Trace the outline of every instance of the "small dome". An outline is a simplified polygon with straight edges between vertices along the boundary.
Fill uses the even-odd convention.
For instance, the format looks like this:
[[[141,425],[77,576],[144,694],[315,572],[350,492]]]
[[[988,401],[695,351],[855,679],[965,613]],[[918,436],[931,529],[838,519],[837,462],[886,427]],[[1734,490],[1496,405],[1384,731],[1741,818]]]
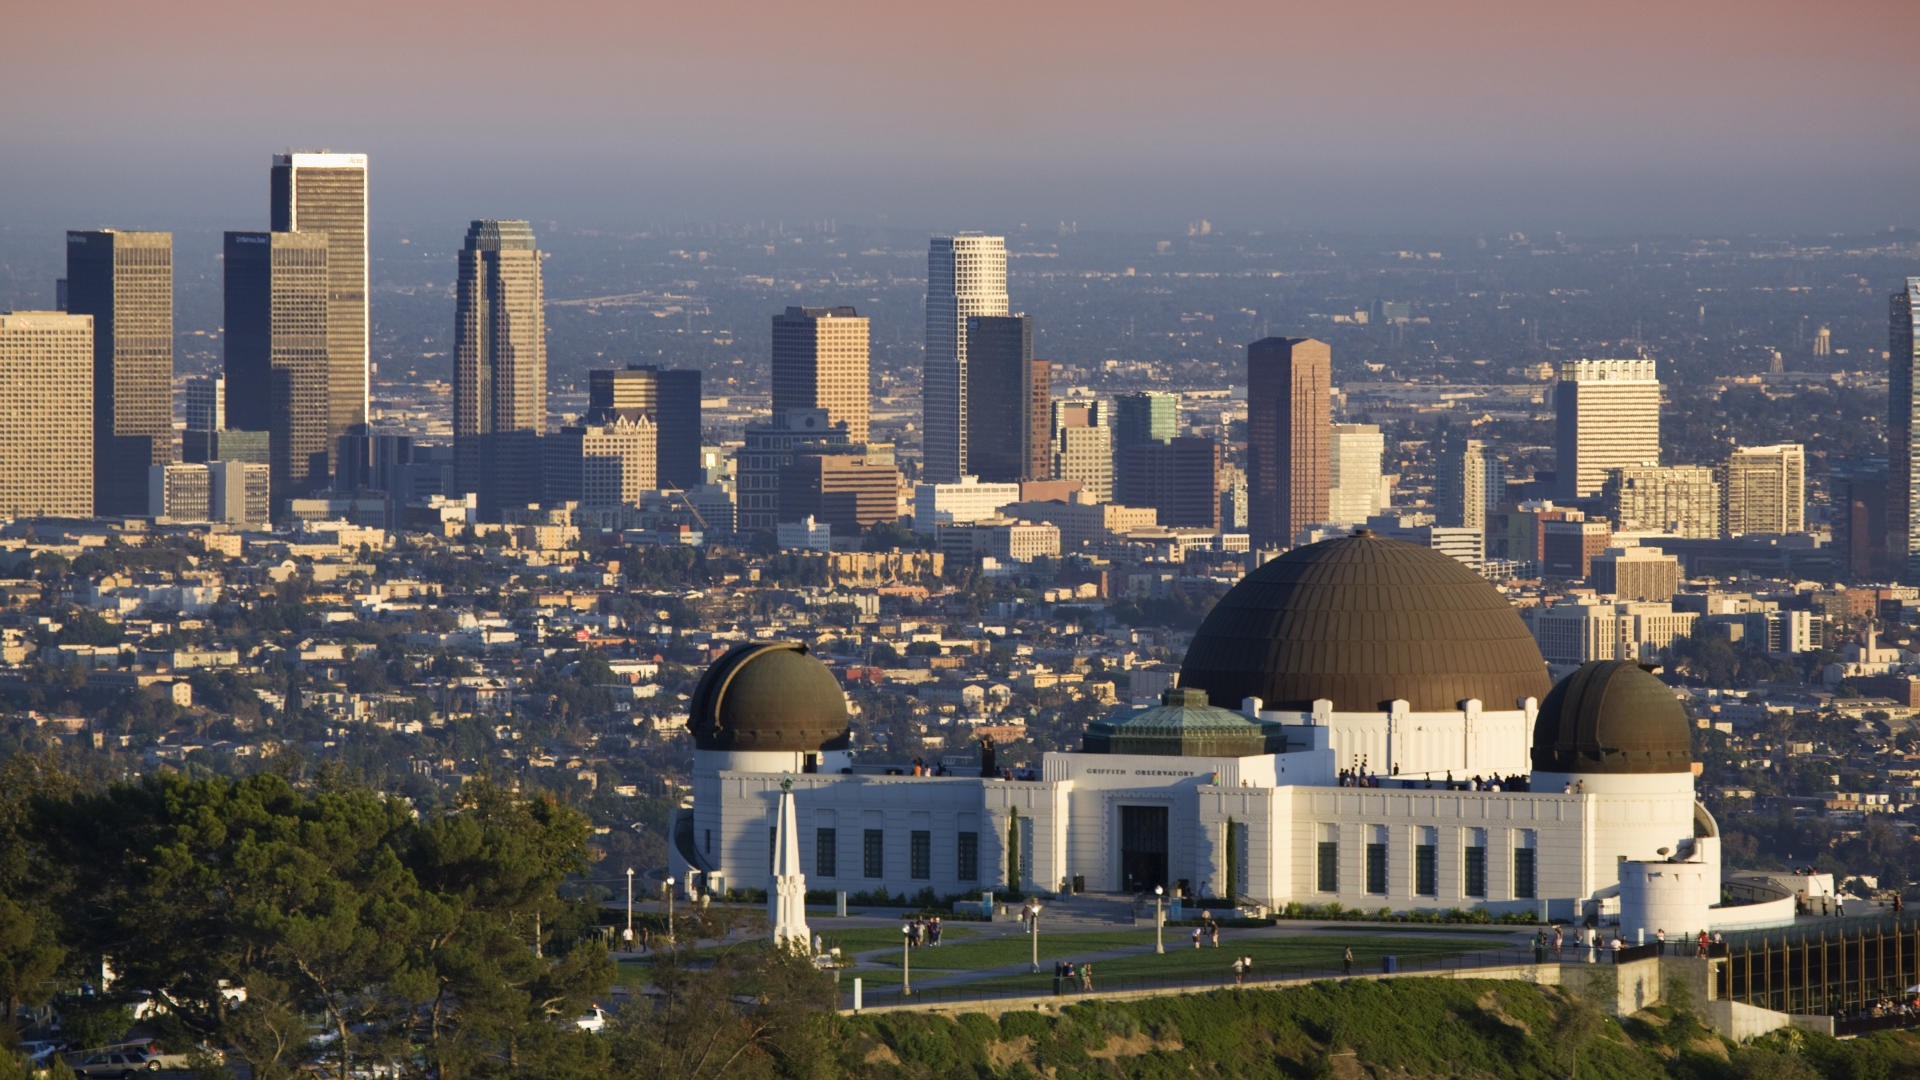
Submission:
[[[690,705],[689,728],[698,750],[812,752],[827,749],[843,749],[849,745],[848,712],[844,691],[831,671],[797,642],[759,642],[736,646],[709,667],[694,692]]]
[[[1546,772],[1603,774],[1691,772],[1692,756],[1687,715],[1671,689],[1647,670],[1629,661],[1596,661],[1585,664],[1555,685],[1542,702],[1536,722],[1532,751],[1533,770]]]
[[[1317,698],[1332,700],[1335,710],[1365,712],[1405,699],[1415,711],[1449,711],[1474,698],[1490,709],[1511,710],[1527,697],[1543,697],[1551,684],[1539,647],[1507,599],[1479,574],[1451,557],[1430,548],[1357,530],[1355,534],[1293,549],[1248,574],[1219,601],[1198,629],[1181,667],[1180,684],[1206,690],[1213,700],[1235,708],[1247,697],[1259,697],[1269,709],[1307,710]]]
[[[1210,706],[1205,691],[1189,688],[1175,688],[1165,691],[1161,705],[1136,711],[1119,719],[1092,723],[1083,739],[1084,751],[1094,753],[1219,757],[1243,757],[1282,752],[1285,740],[1277,724],[1262,724],[1228,709]]]

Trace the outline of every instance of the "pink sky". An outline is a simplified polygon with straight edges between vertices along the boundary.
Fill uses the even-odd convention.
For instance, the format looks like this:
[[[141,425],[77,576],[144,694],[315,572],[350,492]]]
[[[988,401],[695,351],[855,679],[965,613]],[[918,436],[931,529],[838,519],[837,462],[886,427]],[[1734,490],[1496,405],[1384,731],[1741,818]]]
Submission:
[[[1336,218],[1399,207],[1442,228],[1453,215],[1571,213],[1612,198],[1612,217],[1730,206],[1836,224],[1907,223],[1920,156],[1920,4],[1906,0],[1601,2],[1093,3],[601,3],[185,2],[111,5],[111,22],[60,4],[25,5],[10,14],[0,205],[67,213],[216,212],[233,199],[256,211],[266,155],[289,146],[368,150],[390,209],[470,199],[484,212],[630,208],[659,216],[882,212],[932,220],[946,211],[1072,216],[1073,207],[1156,219],[1220,207],[1310,224],[1320,203]],[[108,165],[138,155],[161,184],[143,196]]]

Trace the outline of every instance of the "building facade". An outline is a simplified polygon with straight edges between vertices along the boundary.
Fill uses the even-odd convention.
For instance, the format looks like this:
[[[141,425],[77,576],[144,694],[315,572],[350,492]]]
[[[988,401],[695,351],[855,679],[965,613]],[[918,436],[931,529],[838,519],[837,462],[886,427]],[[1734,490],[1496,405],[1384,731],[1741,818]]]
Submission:
[[[546,495],[549,502],[577,502],[583,509],[638,505],[643,494],[658,489],[655,427],[650,419],[618,416],[604,422],[564,427],[546,440]]]
[[[1007,316],[973,316],[967,322],[969,381],[968,406],[969,472],[988,482],[1015,482],[1048,478],[1050,474],[1051,390],[1049,362],[1032,357],[1032,319],[1024,314]]]
[[[1327,521],[1335,524],[1357,525],[1385,511],[1389,501],[1386,481],[1382,467],[1385,449],[1384,435],[1376,424],[1335,424],[1329,430],[1329,464],[1330,482]]]
[[[1637,359],[1587,359],[1562,362],[1554,392],[1556,419],[1555,444],[1559,498],[1571,500],[1597,496],[1612,469],[1660,462],[1660,387],[1655,360]]]
[[[94,513],[103,516],[134,516],[148,513],[147,469],[175,461],[172,398],[173,358],[173,249],[171,233],[106,230],[67,232],[67,312],[92,317],[94,358],[93,393]]]
[[[1326,344],[1310,338],[1291,339],[1274,337],[1248,345],[1248,416],[1247,481],[1251,540],[1257,550],[1289,546],[1300,530],[1327,520],[1330,485],[1330,349]]]
[[[863,445],[868,439],[870,410],[869,353],[869,321],[850,306],[824,307],[790,306],[772,318],[771,357],[772,408],[775,414],[797,409],[824,409],[832,423],[845,423],[850,441]]]
[[[1114,458],[1109,406],[1102,400],[1060,400],[1052,403],[1052,475],[1054,479],[1079,483],[1082,497],[1087,501],[1099,503],[1111,501],[1113,497]]]
[[[1772,446],[1737,448],[1730,453],[1722,474],[1724,505],[1722,522],[1726,535],[1737,536],[1749,533],[1787,534],[1805,531],[1806,452],[1802,444],[1782,444]]]
[[[327,320],[325,388],[328,404],[325,440],[328,455],[337,439],[368,423],[370,368],[368,161],[362,153],[297,152],[275,155],[270,175],[270,228],[276,232],[320,233],[327,237]],[[330,457],[323,472],[330,474]]]
[[[0,315],[0,517],[64,516],[85,518],[94,514],[93,389],[95,354],[92,316],[56,312],[16,312]]]
[[[1010,312],[1006,281],[1007,257],[1004,237],[968,232],[932,237],[929,248],[923,417],[923,479],[935,483],[953,482],[971,473],[969,427],[970,376],[967,319],[976,316],[1007,316]]]
[[[542,258],[529,223],[522,220],[473,220],[457,259],[453,382],[453,424],[457,489],[476,493],[483,518],[496,520],[503,506],[519,507],[539,500],[543,492],[541,443],[547,423],[547,359]]]
[[[1722,492],[1714,470],[1704,466],[1674,466],[1642,465],[1611,469],[1600,493],[1619,532],[1644,532],[1688,538],[1714,539],[1721,535]]]
[[[1504,464],[1492,446],[1479,439],[1464,439],[1455,441],[1441,451],[1437,484],[1440,524],[1484,530],[1506,500],[1506,480]]]
[[[776,413],[769,423],[749,426],[737,458],[737,527],[741,533],[772,532],[783,519],[781,501],[783,474],[799,452],[810,451],[832,454],[864,454],[867,448],[850,442],[844,423],[833,423],[825,409],[806,409]]]
[[[216,432],[225,428],[226,406],[225,396],[226,386],[224,378],[219,376],[198,376],[187,379],[184,390],[184,407],[185,427],[186,431]]]
[[[224,246],[225,364],[230,428],[268,432],[275,504],[326,488],[330,475],[330,401],[328,389],[330,336],[334,328],[328,316],[330,288],[328,235],[317,232],[227,232]]]
[[[1116,452],[1116,501],[1125,506],[1153,509],[1158,525],[1221,529],[1219,496],[1223,453],[1217,439],[1183,435],[1164,442],[1152,441],[1137,442]]]

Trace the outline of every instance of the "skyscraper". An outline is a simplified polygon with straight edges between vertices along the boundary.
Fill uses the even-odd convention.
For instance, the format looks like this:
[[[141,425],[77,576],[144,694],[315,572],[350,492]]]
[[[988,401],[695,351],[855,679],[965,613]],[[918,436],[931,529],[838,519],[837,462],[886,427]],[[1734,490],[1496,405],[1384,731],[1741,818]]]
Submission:
[[[148,467],[169,464],[175,459],[172,422],[173,333],[172,237],[170,233],[91,230],[67,232],[67,311],[93,317],[93,513],[105,516],[134,516],[148,513]]]
[[[931,483],[953,482],[970,472],[968,425],[970,388],[967,320],[974,316],[1004,316],[1010,313],[1006,282],[1006,251],[1004,237],[967,232],[933,237],[930,241],[924,372],[923,475]]]
[[[1178,394],[1162,392],[1136,392],[1117,395],[1114,400],[1114,436],[1116,452],[1126,447],[1148,442],[1166,444],[1178,434]]]
[[[1294,339],[1271,337],[1248,345],[1248,431],[1247,476],[1251,541],[1257,549],[1290,546],[1298,531],[1327,520],[1330,488],[1330,347],[1312,338]]]
[[[1182,436],[1163,441],[1147,440],[1125,447],[1116,453],[1116,501],[1124,506],[1153,508],[1161,526],[1221,529],[1221,480],[1222,448],[1214,438]]]
[[[1612,469],[1660,462],[1660,390],[1655,361],[1647,358],[1574,360],[1561,363],[1555,390],[1556,426],[1556,466],[1560,497],[1569,501],[1596,496]]]
[[[226,407],[224,378],[219,376],[195,376],[186,381],[184,396],[185,427],[188,431],[217,432],[225,427]]]
[[[478,494],[480,514],[492,519],[505,506],[523,506],[542,498],[542,439],[547,425],[547,364],[541,255],[528,222],[517,220],[477,220],[472,222],[458,258],[453,382],[456,483],[459,490]]]
[[[304,496],[327,485],[331,445],[328,387],[329,312],[329,237],[323,232],[227,232],[224,244],[225,376],[228,388],[228,426],[242,431],[268,431],[273,503],[276,511],[290,498]]]
[[[1782,444],[1772,446],[1737,448],[1731,452],[1723,472],[1722,487],[1725,505],[1721,524],[1729,537],[1750,533],[1774,534],[1795,533],[1805,531],[1805,450],[1802,444]]]
[[[1484,530],[1505,499],[1506,483],[1504,464],[1490,445],[1479,439],[1458,439],[1440,451],[1437,486],[1440,525]]]
[[[1722,491],[1713,469],[1705,466],[1672,466],[1644,465],[1612,469],[1602,488],[1602,497],[1619,532],[1652,532],[1688,538],[1711,539],[1721,536]]]
[[[824,409],[833,423],[846,422],[850,439],[855,443],[867,442],[870,410],[869,359],[869,321],[850,306],[824,307],[788,306],[785,311],[772,317],[772,410],[776,414],[793,409]]]
[[[1336,424],[1331,426],[1329,437],[1329,473],[1331,481],[1328,499],[1328,522],[1347,525],[1359,525],[1386,509],[1388,500],[1382,466],[1384,454],[1384,437],[1378,424]]]
[[[668,369],[635,364],[622,369],[602,369],[589,372],[588,422],[601,424],[616,416],[632,419],[648,418],[655,424],[657,483],[662,487],[688,490],[707,481],[702,463],[702,425],[701,372],[696,369]]]
[[[1885,547],[1893,568],[1909,583],[1920,582],[1920,490],[1920,468],[1914,457],[1920,447],[1915,438],[1916,403],[1916,366],[1920,359],[1920,334],[1916,334],[1916,319],[1920,319],[1920,277],[1908,277],[1904,289],[1890,297],[1890,387],[1887,521],[1888,539]]]
[[[599,422],[564,427],[545,441],[547,498],[552,501],[576,501],[583,507],[598,508],[637,504],[644,492],[657,490],[657,436],[652,418],[616,415]]]
[[[1032,357],[1031,320],[1027,315],[970,317],[967,324],[970,377],[967,426],[970,440],[969,470],[986,482],[1014,482],[1049,477],[1051,405],[1050,364]]]
[[[0,408],[0,517],[62,516],[85,517],[94,513],[93,400],[94,345],[92,316],[51,312],[0,313],[0,392],[5,394],[6,408]],[[146,482],[146,469],[140,469],[140,482]]]
[[[327,452],[331,456],[334,440],[367,423],[370,372],[367,154],[331,152],[296,152],[275,155],[271,173],[270,228],[276,232],[291,231],[326,234],[329,243],[328,284]]]
[[[1079,482],[1082,500],[1104,504],[1113,498],[1113,455],[1109,408],[1106,402],[1095,400],[1061,400],[1052,403],[1052,474],[1055,479]]]

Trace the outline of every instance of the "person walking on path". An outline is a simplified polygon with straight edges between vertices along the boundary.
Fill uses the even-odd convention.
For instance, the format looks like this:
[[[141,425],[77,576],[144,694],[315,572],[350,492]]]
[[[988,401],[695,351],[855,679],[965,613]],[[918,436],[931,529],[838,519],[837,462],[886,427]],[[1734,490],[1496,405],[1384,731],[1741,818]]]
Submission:
[[[1219,945],[1220,928],[1218,923],[1213,921],[1209,920],[1208,927],[1212,947],[1217,949]]]
[[[1353,952],[1350,945],[1344,949],[1343,956],[1343,974],[1351,977],[1353,968]]]
[[[1081,987],[1083,992],[1091,992],[1093,988],[1093,972],[1091,962],[1084,962],[1080,965]]]
[[[1244,966],[1242,958],[1236,957],[1232,965],[1232,969],[1235,985],[1238,986],[1243,984],[1244,976]]]

